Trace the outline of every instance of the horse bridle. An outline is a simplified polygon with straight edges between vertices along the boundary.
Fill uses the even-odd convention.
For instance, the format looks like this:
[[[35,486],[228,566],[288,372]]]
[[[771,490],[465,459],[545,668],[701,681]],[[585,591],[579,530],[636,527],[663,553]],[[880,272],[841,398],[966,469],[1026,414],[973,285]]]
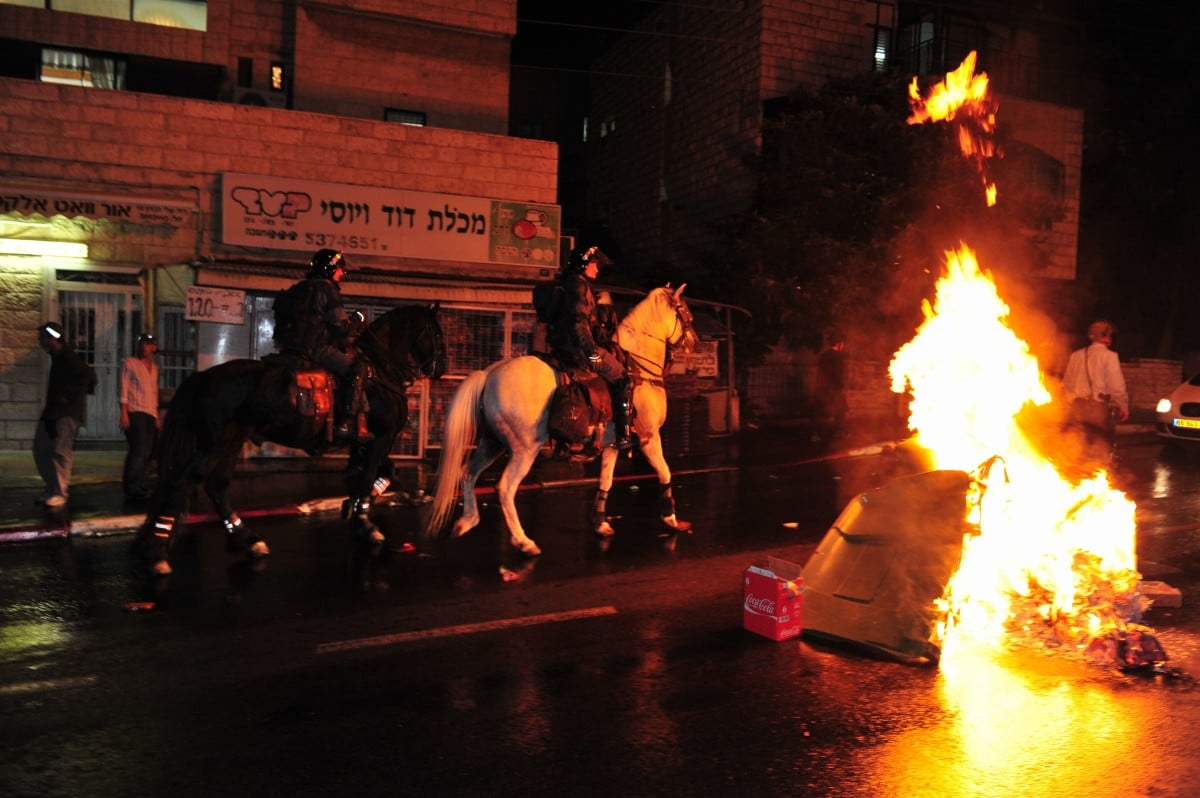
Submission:
[[[657,375],[652,375],[652,382],[661,380],[671,358],[672,350],[688,337],[689,332],[694,333],[694,317],[686,303],[682,298],[677,298],[668,292],[666,301],[670,303],[675,316],[675,324],[670,334],[665,337],[660,338],[642,330],[637,330],[624,321],[618,326],[623,326],[635,333],[664,343],[666,348],[664,360]],[[650,373],[644,358],[626,350],[626,354],[630,357],[640,370]]]
[[[429,337],[433,337],[430,357],[417,365],[419,374],[428,375],[435,373],[438,363],[438,353],[441,348],[439,344],[443,336],[440,326],[436,324],[435,315],[436,311],[430,310],[426,318],[425,323],[413,342],[414,346],[410,347],[410,351]]]

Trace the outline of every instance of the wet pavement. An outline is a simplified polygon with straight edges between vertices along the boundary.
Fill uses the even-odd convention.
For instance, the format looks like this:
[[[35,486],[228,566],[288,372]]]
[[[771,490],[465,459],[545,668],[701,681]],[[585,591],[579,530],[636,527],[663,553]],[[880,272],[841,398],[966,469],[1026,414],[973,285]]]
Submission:
[[[120,486],[125,449],[77,450],[68,506],[52,512],[34,502],[43,490],[29,451],[0,451],[0,543],[70,536],[131,533],[144,519],[146,503],[126,501]],[[668,458],[674,474],[734,467],[744,464],[783,464],[813,458],[849,456],[861,448],[892,444],[905,433],[894,420],[873,420],[861,422],[833,442],[811,441],[804,423],[761,427],[749,424],[736,435],[712,436],[691,451]],[[341,473],[345,465],[344,455],[331,454],[323,457],[253,456],[240,459],[230,494],[242,517],[301,515],[338,510],[343,499]],[[598,463],[573,463],[542,456],[522,485],[523,490],[594,483]],[[436,474],[436,449],[424,460],[395,458],[397,477],[384,501],[403,502],[419,499],[419,492],[431,490]],[[617,483],[653,479],[653,471],[637,454],[618,465]],[[193,494],[189,521],[201,521],[213,518],[207,498],[197,489]],[[500,471],[494,465],[479,482],[484,495]]]
[[[1200,620],[1190,602],[1200,575],[1200,470],[1194,461],[1168,456],[1151,436],[1125,430],[1120,477],[1138,498],[1142,572],[1183,588],[1184,607],[1152,610],[1151,619],[1182,677],[1119,674],[1022,649],[932,669],[883,661],[813,638],[774,643],[742,629],[741,584],[744,567],[769,552],[803,563],[849,495],[889,476],[891,437],[873,428],[824,452],[797,428],[752,429],[705,452],[672,459],[681,511],[698,529],[669,547],[653,533],[654,496],[640,480],[653,478],[637,459],[621,463],[611,510],[625,514],[608,548],[578,524],[593,482],[585,465],[540,463],[522,505],[547,553],[513,584],[496,578],[501,522],[493,504],[480,527],[438,556],[386,555],[363,592],[347,579],[350,547],[340,518],[264,518],[256,525],[275,544],[267,571],[255,575],[224,551],[218,529],[204,524],[181,541],[180,566],[158,612],[122,611],[132,586],[121,539],[80,531],[126,509],[113,476],[119,456],[81,477],[72,500],[70,540],[11,546],[3,554],[7,647],[0,661],[1,783],[19,795],[385,795],[406,793],[495,796],[576,795],[1046,796],[1185,798],[1195,794],[1197,751],[1192,732],[1200,716]],[[240,507],[269,514],[334,492],[341,464],[332,459],[301,463],[247,461],[236,484]],[[28,516],[37,481],[17,471],[2,505]],[[404,464],[400,488],[429,485],[428,465]],[[400,531],[419,513],[384,513]]]

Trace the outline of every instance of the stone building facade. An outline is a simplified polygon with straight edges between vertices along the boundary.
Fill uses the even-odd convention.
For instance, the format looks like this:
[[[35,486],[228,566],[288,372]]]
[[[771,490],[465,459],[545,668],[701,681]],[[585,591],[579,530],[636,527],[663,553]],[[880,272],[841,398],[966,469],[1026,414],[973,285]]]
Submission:
[[[507,136],[509,43],[516,27],[516,0],[480,0],[465,4],[210,0],[201,30],[0,4],[0,45],[9,45],[0,88],[0,264],[0,448],[28,448],[41,404],[49,359],[37,348],[35,328],[45,319],[61,319],[101,376],[80,444],[119,442],[115,388],[119,366],[141,330],[157,333],[166,387],[196,368],[237,356],[260,356],[270,345],[270,301],[276,291],[300,277],[313,251],[326,245],[345,250],[352,270],[343,287],[349,304],[374,313],[403,302],[442,301],[462,372],[521,349],[532,321],[525,308],[530,284],[557,265],[557,144]],[[87,86],[46,81],[48,53],[59,51]],[[450,385],[419,390],[422,436],[427,432]],[[538,220],[535,240],[513,241],[512,220],[526,210]],[[291,217],[273,201],[286,192],[307,194],[308,213]],[[239,187],[261,192],[256,227]],[[195,298],[217,301],[224,313],[206,316]],[[123,73],[124,91],[96,85]],[[84,245],[88,250],[56,251],[51,245]]]

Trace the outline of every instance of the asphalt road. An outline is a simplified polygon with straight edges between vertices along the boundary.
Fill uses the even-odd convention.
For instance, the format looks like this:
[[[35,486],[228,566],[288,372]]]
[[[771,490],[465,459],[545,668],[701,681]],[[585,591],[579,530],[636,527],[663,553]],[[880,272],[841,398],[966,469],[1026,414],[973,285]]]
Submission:
[[[1147,618],[1171,656],[1170,674],[1132,674],[1032,651],[1008,651],[934,668],[895,663],[806,638],[777,644],[741,629],[741,579],[745,567],[770,553],[803,563],[846,500],[913,468],[901,453],[681,475],[675,482],[680,514],[696,525],[695,534],[661,539],[653,522],[656,495],[645,483],[621,483],[608,503],[618,534],[607,547],[582,530],[587,488],[522,493],[519,508],[546,554],[527,564],[506,549],[494,505],[484,507],[484,524],[465,538],[412,554],[399,550],[419,524],[420,510],[397,510],[383,517],[391,548],[378,561],[359,561],[338,518],[262,520],[274,553],[261,573],[226,554],[214,525],[198,525],[180,542],[170,583],[151,591],[127,556],[128,537],[40,543],[0,549],[0,794],[21,796],[240,795],[454,795],[1157,796],[1200,796],[1195,675],[1200,672],[1200,619],[1189,601],[1200,580],[1200,466],[1145,439],[1125,444],[1117,481],[1137,502],[1142,573],[1183,590],[1183,608],[1152,610]],[[152,612],[126,611],[128,601],[155,599]]]

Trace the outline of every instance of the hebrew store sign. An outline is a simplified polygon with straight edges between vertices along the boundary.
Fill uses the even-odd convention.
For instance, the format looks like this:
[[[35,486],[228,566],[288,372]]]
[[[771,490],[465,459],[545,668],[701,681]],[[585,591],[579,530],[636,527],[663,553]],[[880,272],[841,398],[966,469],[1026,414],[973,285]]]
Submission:
[[[320,182],[233,173],[222,174],[221,233],[224,244],[304,251],[327,248],[368,255],[557,268],[561,210],[555,205]]]

